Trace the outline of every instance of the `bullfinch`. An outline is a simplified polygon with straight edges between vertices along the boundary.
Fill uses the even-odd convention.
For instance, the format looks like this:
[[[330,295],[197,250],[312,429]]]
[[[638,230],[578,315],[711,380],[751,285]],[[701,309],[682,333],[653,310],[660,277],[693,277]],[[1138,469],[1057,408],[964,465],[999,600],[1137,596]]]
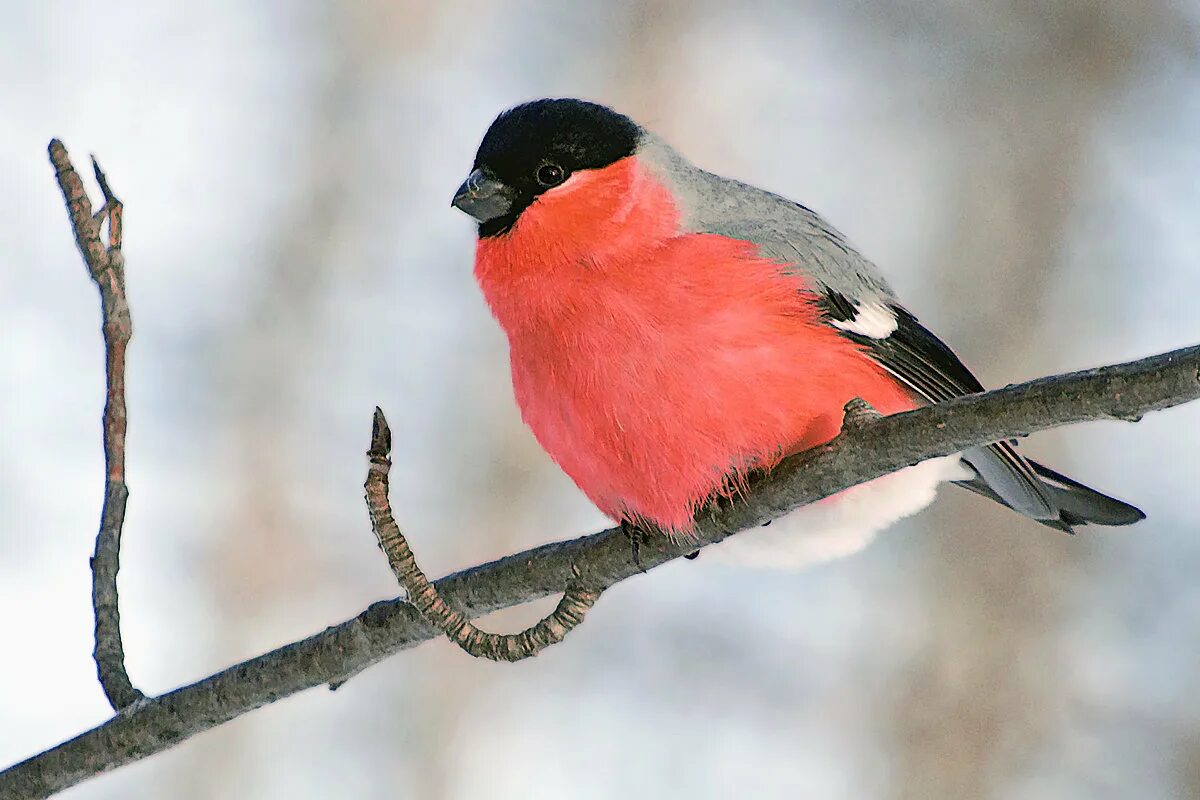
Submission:
[[[609,107],[574,99],[542,99],[505,110],[490,126],[452,203],[479,224],[474,273],[490,309],[508,337],[513,389],[523,419],[543,448],[602,512],[618,521],[686,538],[698,509],[710,499],[736,491],[751,471],[769,469],[789,454],[819,446],[839,434],[846,402],[859,397],[886,415],[984,390],[960,359],[900,302],[879,270],[817,213],[784,197],[699,169],[655,135]],[[1084,524],[1128,525],[1144,518],[1144,513],[1020,455],[1012,442],[1004,441],[918,464],[798,509],[769,526],[728,538],[715,548],[731,559],[778,566],[799,565],[857,551],[888,525],[929,505],[939,484],[950,481],[1058,531]]]

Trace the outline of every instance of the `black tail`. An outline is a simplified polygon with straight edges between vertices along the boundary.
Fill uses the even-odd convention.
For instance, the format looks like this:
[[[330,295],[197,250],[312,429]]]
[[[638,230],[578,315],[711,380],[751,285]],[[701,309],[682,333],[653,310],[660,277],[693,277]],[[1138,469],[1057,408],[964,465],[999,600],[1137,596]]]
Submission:
[[[1111,526],[1121,526],[1130,525],[1145,519],[1146,515],[1138,508],[1099,492],[1036,462],[1028,461],[1060,514],[1057,518],[1036,520],[1049,527],[1073,534],[1073,527],[1088,524]],[[977,476],[970,481],[955,482],[961,486],[1011,508],[981,477]]]

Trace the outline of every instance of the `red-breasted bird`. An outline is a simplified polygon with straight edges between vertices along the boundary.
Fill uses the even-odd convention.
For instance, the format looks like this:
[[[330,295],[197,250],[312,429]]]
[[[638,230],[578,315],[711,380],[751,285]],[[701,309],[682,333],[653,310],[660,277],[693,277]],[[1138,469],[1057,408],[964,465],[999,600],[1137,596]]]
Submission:
[[[509,340],[513,389],[524,420],[546,451],[606,516],[636,525],[648,522],[669,534],[687,535],[699,506],[738,485],[751,470],[769,468],[786,455],[825,443],[839,432],[845,403],[858,396],[885,415],[984,389],[954,353],[898,301],[882,274],[817,213],[780,196],[704,171],[630,119],[604,106],[571,99],[544,99],[508,109],[492,123],[452,204],[479,222],[474,275]],[[732,556],[776,565],[801,563],[857,550],[888,524],[927,506],[940,482],[954,482],[1050,527],[1069,532],[1081,524],[1126,525],[1145,518],[1142,512],[1023,457],[1006,441],[917,465],[800,509],[773,525],[734,536],[716,547]]]

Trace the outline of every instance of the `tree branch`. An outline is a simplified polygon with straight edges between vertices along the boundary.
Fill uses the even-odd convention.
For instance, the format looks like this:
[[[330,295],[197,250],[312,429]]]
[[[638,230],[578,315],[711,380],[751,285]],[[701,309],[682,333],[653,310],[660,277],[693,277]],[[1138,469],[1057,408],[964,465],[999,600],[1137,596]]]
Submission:
[[[433,584],[448,608],[471,618],[555,594],[572,585],[607,587],[836,492],[929,458],[951,454],[978,445],[1081,421],[1109,419],[1137,420],[1145,413],[1200,399],[1200,345],[1137,361],[1034,381],[878,419],[863,405],[851,405],[843,432],[825,447],[787,458],[771,472],[753,478],[744,497],[715,504],[698,515],[695,539],[676,543],[663,536],[645,537],[635,563],[626,537],[618,527],[572,540],[552,543],[447,576]],[[110,770],[161,751],[189,737],[293,693],[328,682],[332,687],[388,656],[439,635],[412,605],[396,599],[374,604],[354,618],[163,695],[131,704],[113,703],[124,710],[98,727],[0,772],[0,800],[43,797]],[[116,632],[115,558],[125,497],[123,467],[124,408],[113,397],[130,328],[121,280],[119,207],[98,173],[107,201],[111,245],[105,250],[83,189],[59,142],[51,143],[51,156],[69,207],[77,242],[104,297],[110,396],[105,419],[108,483],[115,501],[106,504],[97,557],[112,558],[104,579],[111,589],[111,606],[97,604],[97,632],[100,639],[102,611]],[[97,643],[97,663],[103,682],[109,657]],[[100,545],[107,529],[112,552]],[[121,692],[104,685],[111,699]],[[116,638],[116,664],[122,663]]]
[[[858,424],[815,452],[788,457],[771,473],[754,478],[745,499],[721,504],[700,516],[696,541],[673,543],[665,537],[649,537],[642,545],[639,564],[633,562],[626,536],[617,528],[572,540],[548,544],[445,577],[434,584],[448,605],[472,618],[558,593],[574,578],[574,566],[589,585],[609,586],[818,499],[928,458],[946,455],[980,444],[1083,421],[1107,419],[1138,420],[1145,413],[1200,399],[1200,345],[1128,363],[1046,378]],[[0,773],[0,799],[40,797],[157,752],[233,718],[301,690],[326,683],[339,683],[390,655],[438,635],[409,603],[392,600],[376,603],[352,619],[146,702],[95,728]]]
[[[144,695],[133,686],[126,670],[118,605],[117,580],[121,539],[128,492],[125,480],[125,441],[127,422],[125,395],[125,355],[132,333],[131,316],[126,296],[122,244],[122,203],[112,194],[106,178],[93,156],[92,165],[106,202],[93,217],[90,199],[61,142],[56,139],[49,144],[49,157],[67,207],[75,239],[94,283],[100,291],[106,372],[106,399],[102,422],[106,477],[101,520],[91,564],[93,579],[92,595],[95,623],[93,655],[102,689],[114,711],[121,711],[143,699]],[[107,248],[101,241],[101,225],[107,219],[109,240]]]

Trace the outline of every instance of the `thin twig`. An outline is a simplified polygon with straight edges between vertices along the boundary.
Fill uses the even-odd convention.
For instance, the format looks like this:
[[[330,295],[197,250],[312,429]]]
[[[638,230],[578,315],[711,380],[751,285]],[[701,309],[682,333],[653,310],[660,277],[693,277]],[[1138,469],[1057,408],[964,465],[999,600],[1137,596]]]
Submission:
[[[562,598],[550,614],[533,625],[515,634],[496,634],[483,631],[474,626],[466,615],[450,608],[417,564],[412,550],[394,518],[388,497],[391,442],[391,432],[382,410],[377,407],[374,413],[368,472],[364,488],[373,531],[409,601],[417,608],[423,618],[469,654],[493,660],[515,662],[534,656],[547,647],[562,641],[569,632],[579,625],[603,590],[580,585],[578,567],[572,567],[573,578],[565,586]]]
[[[95,158],[92,166],[106,202],[93,217],[90,199],[60,140],[51,140],[48,153],[67,207],[77,244],[100,295],[106,371],[106,399],[102,422],[106,473],[103,509],[91,565],[93,577],[92,596],[95,619],[95,644],[93,654],[100,683],[111,706],[117,711],[129,708],[145,697],[133,686],[126,670],[118,607],[117,578],[122,530],[128,494],[125,478],[125,442],[127,423],[125,392],[126,349],[132,334],[131,316],[126,297],[122,248],[122,204],[113,194]],[[108,247],[101,242],[101,225],[108,220]]]

